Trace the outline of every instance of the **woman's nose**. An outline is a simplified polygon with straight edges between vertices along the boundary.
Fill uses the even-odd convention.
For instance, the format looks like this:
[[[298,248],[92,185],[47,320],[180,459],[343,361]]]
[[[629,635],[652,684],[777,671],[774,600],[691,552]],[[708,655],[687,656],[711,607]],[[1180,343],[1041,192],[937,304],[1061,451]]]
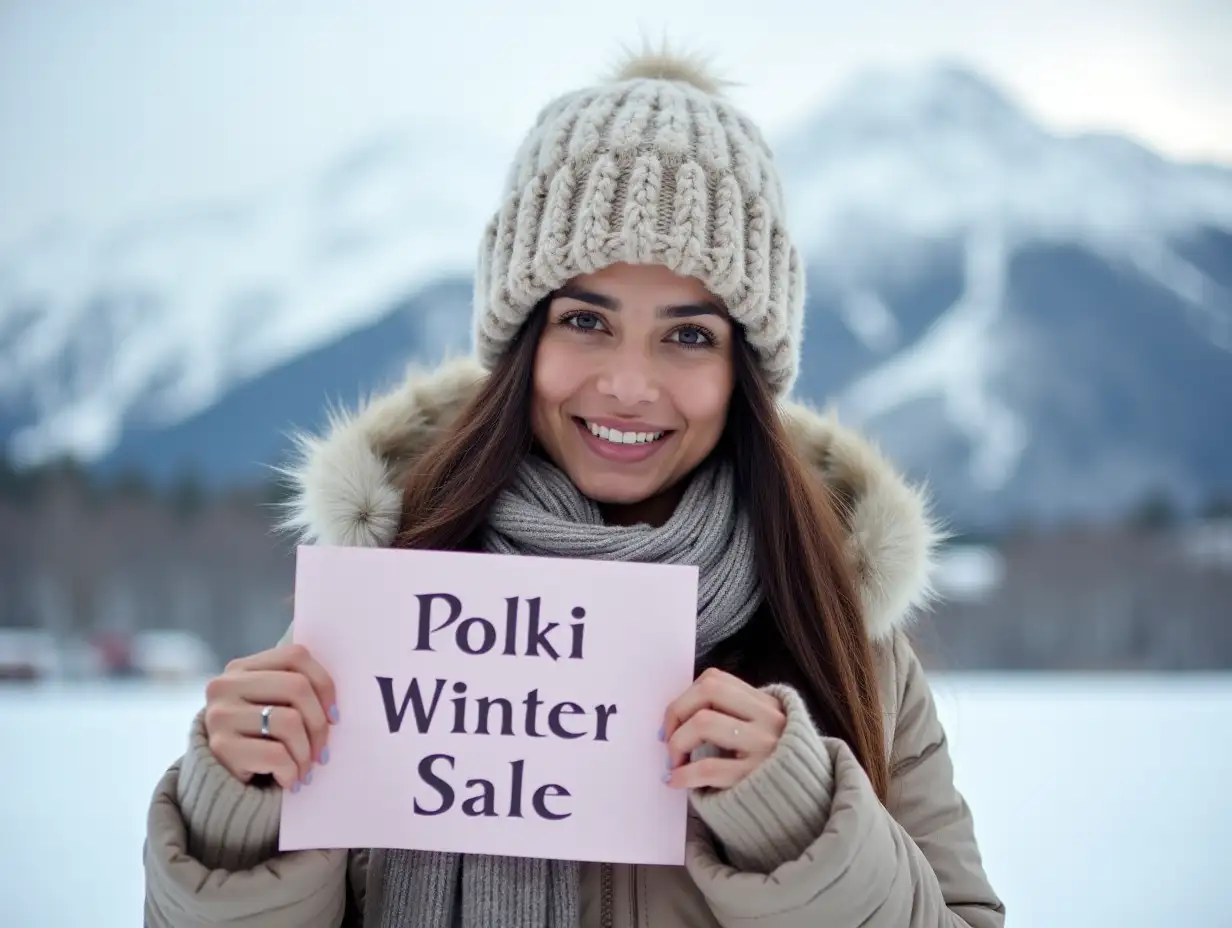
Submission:
[[[611,364],[599,378],[598,387],[600,391],[610,396],[623,406],[632,406],[657,402],[659,398],[659,389],[657,379],[644,361],[626,357]]]

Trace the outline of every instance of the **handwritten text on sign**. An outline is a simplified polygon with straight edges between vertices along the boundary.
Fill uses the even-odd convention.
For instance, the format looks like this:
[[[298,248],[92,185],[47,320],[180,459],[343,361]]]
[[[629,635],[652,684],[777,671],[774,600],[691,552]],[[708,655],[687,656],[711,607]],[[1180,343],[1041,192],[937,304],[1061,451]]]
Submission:
[[[669,864],[683,863],[686,796],[662,783],[667,751],[657,738],[665,707],[692,681],[697,587],[696,568],[473,554],[311,546],[298,550],[293,640],[305,645],[335,679],[341,719],[330,731],[330,763],[314,769],[313,781],[298,792],[284,794],[280,846],[284,850],[331,847],[388,847],[583,860]]]

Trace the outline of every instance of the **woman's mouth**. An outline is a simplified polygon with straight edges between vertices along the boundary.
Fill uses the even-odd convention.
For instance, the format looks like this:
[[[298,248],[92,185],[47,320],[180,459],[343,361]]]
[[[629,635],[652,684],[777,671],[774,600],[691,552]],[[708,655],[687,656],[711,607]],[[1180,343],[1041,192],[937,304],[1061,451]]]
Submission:
[[[588,447],[603,459],[624,463],[634,463],[647,459],[661,449],[667,439],[675,433],[671,430],[640,431],[633,429],[624,430],[575,416],[575,421]]]
[[[644,444],[660,440],[668,433],[664,431],[646,432],[631,431],[623,431],[593,422],[589,420],[582,419],[581,421],[588,429],[593,436],[616,445],[627,445]]]

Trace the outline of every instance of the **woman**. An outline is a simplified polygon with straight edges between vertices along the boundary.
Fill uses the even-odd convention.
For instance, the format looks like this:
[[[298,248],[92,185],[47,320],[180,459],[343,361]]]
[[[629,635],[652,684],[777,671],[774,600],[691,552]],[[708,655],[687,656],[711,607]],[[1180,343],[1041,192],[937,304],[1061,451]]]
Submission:
[[[291,524],[309,542],[691,563],[700,567],[696,681],[663,711],[669,783],[691,797],[686,867],[649,867],[398,851],[276,852],[281,789],[310,789],[313,765],[328,762],[328,730],[346,719],[325,669],[301,648],[287,643],[233,663],[210,685],[186,755],[163,776],[151,804],[146,852],[148,926],[631,926],[1000,926],[1004,909],[984,875],[967,805],[955,788],[946,743],[927,684],[900,626],[925,596],[932,532],[920,498],[859,438],[785,398],[797,371],[803,314],[803,274],[788,236],[774,164],[756,127],[719,95],[717,84],[689,62],[642,55],[610,82],[567,95],[545,108],[517,156],[502,204],[482,241],[475,305],[477,360],[452,361],[335,422],[327,438],[305,440]]]

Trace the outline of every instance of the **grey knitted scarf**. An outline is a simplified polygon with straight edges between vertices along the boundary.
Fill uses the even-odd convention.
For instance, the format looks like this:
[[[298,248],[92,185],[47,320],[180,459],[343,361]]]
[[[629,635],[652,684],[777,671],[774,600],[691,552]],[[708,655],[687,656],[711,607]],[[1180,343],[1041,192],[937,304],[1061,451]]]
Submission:
[[[760,604],[761,593],[756,571],[751,525],[735,497],[732,469],[724,463],[707,466],[693,477],[672,517],[662,526],[605,526],[598,505],[581,494],[563,472],[541,458],[529,456],[510,487],[496,500],[488,520],[484,548],[494,553],[695,565],[700,568],[696,651],[702,656],[746,623]],[[576,862],[525,858],[374,849],[368,868],[365,924],[391,928],[572,928],[578,921],[580,865]]]

